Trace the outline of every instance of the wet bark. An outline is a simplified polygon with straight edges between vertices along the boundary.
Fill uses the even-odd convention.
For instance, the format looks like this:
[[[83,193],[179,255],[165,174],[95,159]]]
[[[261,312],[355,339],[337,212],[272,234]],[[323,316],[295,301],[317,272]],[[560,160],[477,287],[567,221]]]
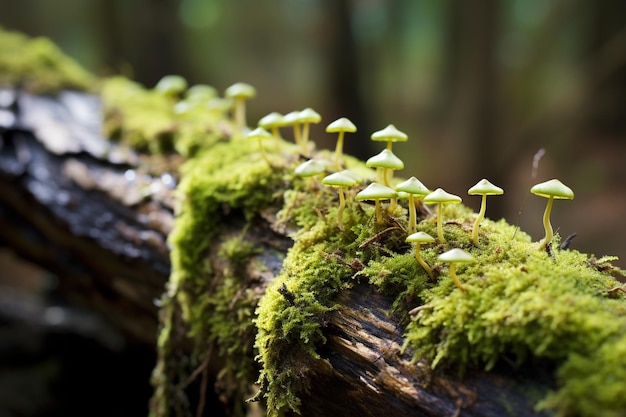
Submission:
[[[154,347],[158,324],[158,312],[154,302],[163,293],[170,269],[167,237],[172,228],[174,215],[173,189],[176,183],[175,161],[164,159],[153,170],[134,152],[109,142],[100,136],[101,110],[97,98],[69,92],[53,97],[37,97],[13,90],[0,90],[0,245],[10,246],[20,256],[44,267],[58,276],[61,290],[75,303],[105,315],[120,333]],[[328,342],[321,351],[322,359],[314,363],[311,390],[302,401],[302,416],[378,416],[385,415],[430,416],[500,416],[509,413],[519,416],[537,416],[533,401],[548,389],[551,379],[536,369],[525,369],[524,374],[510,365],[490,373],[475,371],[462,377],[453,372],[440,371],[433,373],[424,362],[411,363],[411,351],[401,353],[402,331],[397,318],[388,314],[392,301],[365,284],[359,284],[339,297],[342,308],[333,314],[327,328]],[[271,229],[266,224],[250,229],[262,233]],[[227,219],[226,223],[241,224],[241,219]],[[257,217],[259,222],[265,222],[266,215]]]

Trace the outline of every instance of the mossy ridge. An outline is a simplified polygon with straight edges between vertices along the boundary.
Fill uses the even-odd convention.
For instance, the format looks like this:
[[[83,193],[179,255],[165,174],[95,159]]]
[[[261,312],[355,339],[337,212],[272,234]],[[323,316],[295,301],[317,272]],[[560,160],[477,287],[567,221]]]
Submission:
[[[258,381],[267,399],[267,411],[270,416],[278,415],[286,408],[298,412],[300,404],[299,395],[309,389],[309,370],[314,361],[320,359],[316,351],[326,340],[323,330],[331,312],[338,306],[332,301],[337,293],[350,285],[354,271],[340,259],[349,258],[354,252],[354,243],[357,239],[360,227],[356,226],[351,230],[339,230],[335,222],[318,219],[311,228],[301,228],[294,237],[295,243],[286,257],[281,274],[275,278],[260,301],[255,322],[258,330],[256,346],[259,352],[258,358],[263,367]],[[288,194],[284,210],[279,215],[282,219],[300,225],[310,224],[316,204],[334,195],[327,190],[321,189],[311,193],[315,197],[302,200],[299,191]],[[369,217],[355,207],[351,207],[343,214],[349,223],[355,225],[366,223]],[[338,208],[333,207],[326,216],[332,217]]]
[[[237,297],[245,272],[238,267],[256,252],[256,248],[239,244],[241,236],[221,242],[216,241],[221,219],[231,210],[241,211],[246,221],[251,222],[261,208],[276,203],[277,197],[272,192],[280,190],[285,172],[281,169],[271,169],[260,156],[254,143],[244,140],[219,143],[189,159],[180,167],[181,181],[177,190],[181,203],[174,230],[170,235],[172,270],[161,313],[162,328],[159,339],[159,359],[153,377],[155,384],[154,404],[163,404],[158,408],[167,414],[169,400],[163,397],[169,386],[180,384],[180,375],[191,372],[172,365],[168,352],[172,352],[174,342],[169,335],[173,330],[168,327],[178,316],[182,319],[194,344],[193,360],[200,364],[213,342],[225,360],[222,377],[237,381],[241,385],[227,389],[243,389],[254,382],[256,367],[252,350],[255,332],[251,318],[257,303],[250,293]],[[228,263],[228,267],[220,270],[221,276],[217,280],[209,256],[210,250],[216,245],[219,258]],[[280,146],[275,151],[282,151]]]
[[[4,85],[19,86],[27,91],[34,93],[54,93],[64,89],[69,89],[81,91],[88,91],[94,84],[96,80],[89,72],[84,69],[74,60],[65,55],[55,44],[48,39],[43,37],[32,38],[20,33],[8,31],[0,27],[0,88]]]

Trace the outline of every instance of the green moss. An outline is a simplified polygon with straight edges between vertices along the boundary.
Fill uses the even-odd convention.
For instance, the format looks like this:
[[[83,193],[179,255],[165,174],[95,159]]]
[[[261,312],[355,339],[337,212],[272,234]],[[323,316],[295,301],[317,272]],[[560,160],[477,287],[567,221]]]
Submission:
[[[102,83],[101,92],[105,106],[105,134],[114,140],[122,142],[140,151],[160,154],[174,151],[189,158],[202,149],[207,149],[221,140],[226,140],[226,135],[222,132],[230,130],[230,125],[225,119],[224,108],[210,110],[207,102],[180,101],[176,96],[166,94],[154,88],[148,89],[123,77],[111,77]]]
[[[63,54],[61,50],[47,38],[31,38],[19,33],[7,31],[0,27],[0,86],[5,85],[19,86],[28,91],[35,93],[52,93],[62,89],[87,90],[94,84],[95,79],[75,61]]]

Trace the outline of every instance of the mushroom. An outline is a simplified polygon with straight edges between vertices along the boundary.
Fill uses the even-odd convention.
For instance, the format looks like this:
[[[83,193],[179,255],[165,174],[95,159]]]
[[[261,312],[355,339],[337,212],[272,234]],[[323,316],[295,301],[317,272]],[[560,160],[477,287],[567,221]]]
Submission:
[[[356,127],[348,118],[342,117],[329,124],[326,128],[326,133],[338,133],[338,137],[336,145],[335,154],[335,161],[336,169],[339,170],[341,169],[342,163],[343,141],[345,132],[349,132],[352,133],[357,131]]]
[[[406,242],[411,242],[415,244],[415,256],[417,261],[421,265],[432,279],[433,274],[432,269],[423,259],[420,254],[421,244],[426,243],[431,243],[435,241],[435,239],[427,233],[422,231],[410,234],[406,239]]]
[[[336,172],[325,177],[322,181],[323,184],[329,186],[338,188],[340,203],[337,213],[338,228],[343,229],[342,220],[342,214],[345,208],[345,204],[344,187],[350,187],[356,185],[358,181],[350,175],[343,172]]]
[[[263,157],[267,163],[271,166],[271,164],[265,152],[264,148],[262,144],[262,140],[271,139],[272,135],[264,129],[258,126],[257,128],[248,133],[247,136],[250,139],[258,140],[260,150]]]
[[[366,166],[372,168],[377,168],[378,176],[378,180],[388,187],[390,186],[390,180],[393,175],[394,170],[399,170],[404,168],[404,164],[390,149],[385,149],[378,154],[369,158],[366,162]],[[387,173],[390,171],[392,172],[391,176]]]
[[[297,166],[294,171],[295,174],[302,177],[307,177],[311,179],[311,185],[314,186],[316,176],[321,174],[325,172],[326,166],[322,163],[317,160],[311,159]]]
[[[437,225],[439,242],[444,244],[445,240],[443,233],[442,220],[442,205],[447,204],[457,204],[462,202],[462,199],[458,196],[449,193],[438,187],[435,191],[427,195],[423,200],[424,203],[429,204],[437,204]]]
[[[407,180],[397,185],[394,189],[398,192],[403,192],[408,194],[409,210],[409,219],[408,232],[413,234],[416,230],[417,222],[417,216],[415,202],[415,198],[419,199],[429,194],[431,192],[422,183],[413,176]]]
[[[375,201],[375,207],[377,222],[378,225],[383,223],[382,213],[380,205],[380,200],[386,200],[390,199],[397,198],[397,192],[390,188],[384,185],[374,182],[369,185],[355,196],[355,200],[358,201],[368,200],[369,201]]]
[[[468,195],[482,195],[481,205],[480,210],[476,219],[473,226],[472,240],[475,245],[478,245],[478,229],[480,224],[484,218],[486,210],[486,199],[488,195],[501,195],[505,192],[503,189],[493,184],[486,179],[482,179],[475,185],[468,190]]]
[[[256,95],[256,89],[247,83],[239,82],[232,85],[225,90],[225,95],[226,97],[234,100],[234,123],[239,132],[242,132],[247,127],[245,101],[255,97]]]
[[[321,120],[321,116],[314,110],[310,108],[306,108],[299,113],[298,121],[302,124],[301,140],[300,144],[301,148],[301,152],[306,155],[309,136],[309,127],[311,123],[319,123]]]
[[[155,90],[159,92],[168,97],[179,99],[182,94],[187,88],[188,84],[185,78],[179,75],[165,75],[159,80],[155,86]]]
[[[403,132],[399,131],[393,124],[389,124],[386,128],[375,132],[371,135],[371,140],[376,141],[387,141],[387,150],[392,150],[392,142],[405,142],[408,140],[408,136]]]
[[[283,115],[277,112],[271,112],[259,120],[258,125],[263,128],[270,131],[275,139],[280,139],[279,128],[285,124]]]
[[[457,276],[455,271],[457,263],[467,263],[474,262],[475,260],[472,255],[463,250],[458,248],[454,248],[442,254],[438,258],[439,261],[450,263],[449,269],[451,277],[457,287],[461,290],[465,292],[466,290],[464,286],[460,282]]]
[[[545,249],[546,247],[551,241],[553,237],[553,230],[550,221],[550,215],[554,198],[555,199],[574,199],[574,193],[572,190],[557,179],[553,179],[551,180],[537,184],[531,188],[531,192],[536,195],[543,197],[548,198],[547,206],[546,207],[543,218],[543,222],[546,234],[544,239],[541,243],[539,247],[540,250]]]
[[[195,84],[188,89],[185,94],[185,99],[190,102],[195,103],[201,102],[205,103],[209,100],[214,98],[218,96],[217,90],[213,87],[209,85],[205,84]]]

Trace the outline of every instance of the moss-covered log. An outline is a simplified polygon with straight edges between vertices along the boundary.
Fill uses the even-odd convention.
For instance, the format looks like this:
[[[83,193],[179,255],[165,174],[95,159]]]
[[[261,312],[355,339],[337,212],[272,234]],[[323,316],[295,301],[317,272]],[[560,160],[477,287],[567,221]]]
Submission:
[[[624,288],[616,279],[611,257],[600,258],[559,247],[557,236],[544,251],[526,234],[504,221],[482,220],[476,239],[470,238],[476,213],[459,204],[439,209],[438,220],[421,204],[416,230],[446,238],[420,249],[422,261],[433,269],[426,272],[407,239],[408,209],[392,189],[386,191],[393,204],[371,207],[354,199],[376,176],[363,162],[344,156],[345,174],[358,183],[340,194],[316,179],[298,177],[293,170],[309,157],[332,161],[332,152],[275,138],[260,144],[246,138],[246,130],[228,118],[229,104],[205,88],[200,101],[189,92],[169,93],[144,88],[121,77],[102,81],[98,97],[68,91],[40,97],[15,88],[0,89],[0,240],[25,257],[59,273],[67,298],[103,313],[128,336],[156,347],[159,356],[151,379],[155,391],[149,408],[152,416],[207,414],[207,398],[220,398],[226,415],[243,415],[256,407],[274,416],[298,413],[309,416],[352,415],[465,416],[537,415],[550,414],[615,417],[626,407],[626,315]],[[438,256],[451,249],[463,249],[475,260],[458,271],[457,286]]]
[[[93,96],[67,92],[53,97],[34,96],[18,90],[1,90],[7,100],[2,110],[7,117],[1,133],[0,166],[0,240],[22,256],[57,273],[64,293],[77,303],[104,314],[127,335],[148,344],[154,344],[158,326],[156,300],[162,296],[170,271],[169,250],[165,242],[172,227],[173,213],[171,186],[178,173],[164,159],[150,171],[132,150],[112,144],[100,136],[97,123],[101,109]],[[370,285],[363,283],[342,292],[337,301],[340,307],[328,315],[327,343],[320,352],[320,359],[311,363],[310,391],[301,399],[303,415],[452,415],[461,408],[464,415],[501,415],[506,409],[515,409],[517,415],[533,415],[533,398],[545,389],[545,380],[527,371],[522,377],[512,367],[499,374],[481,372],[462,378],[444,372],[432,374],[425,363],[412,364],[410,352],[398,353],[403,341],[403,331],[390,311],[393,299],[383,295]],[[255,249],[251,254],[241,254],[242,242],[234,246],[229,256],[212,252],[210,258],[217,277],[229,276],[232,263],[222,261],[238,254],[261,262],[250,262],[245,271],[247,278],[233,292],[256,291],[259,298],[270,279],[280,272],[282,260],[291,244],[287,229],[277,230],[273,225],[275,217],[270,210],[255,217],[251,227],[241,211],[235,210],[223,219],[215,239],[223,242],[245,233]],[[88,112],[90,125],[76,113],[76,108]],[[241,363],[253,363],[253,357],[241,358]],[[243,397],[228,399],[243,404]],[[211,395],[213,388],[208,386],[206,395]],[[220,367],[211,366],[215,373]]]

